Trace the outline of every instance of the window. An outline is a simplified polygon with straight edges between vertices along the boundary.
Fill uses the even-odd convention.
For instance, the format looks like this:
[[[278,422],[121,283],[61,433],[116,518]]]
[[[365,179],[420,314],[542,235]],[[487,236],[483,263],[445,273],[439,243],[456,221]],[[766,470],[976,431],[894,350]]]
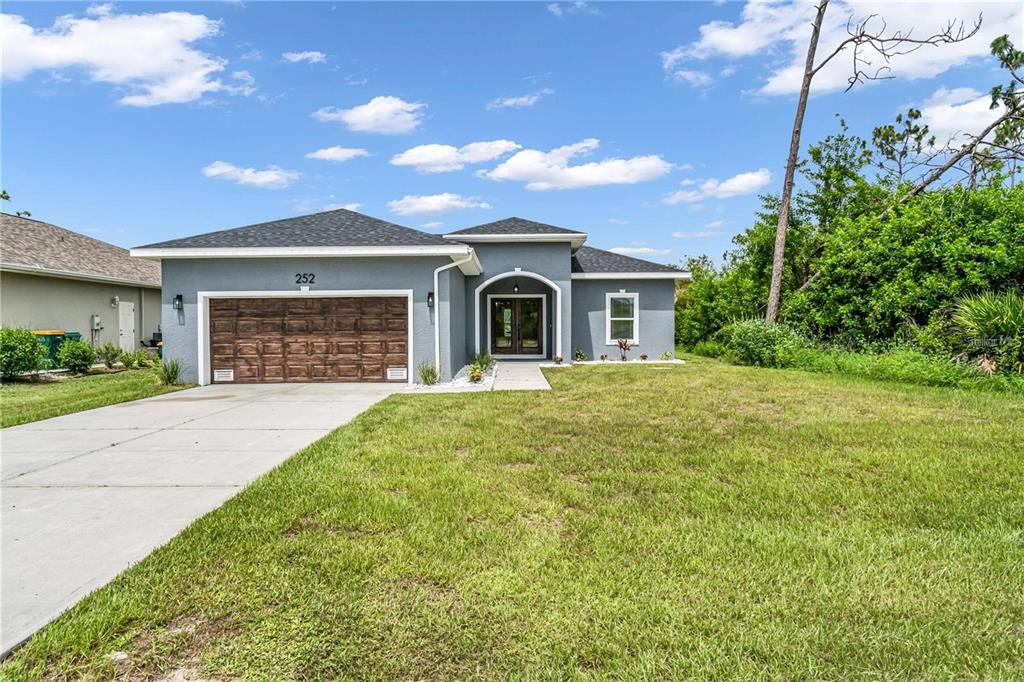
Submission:
[[[637,344],[639,340],[638,327],[638,293],[607,293],[606,298],[606,333],[608,345],[616,345],[618,339],[626,339],[632,344]]]

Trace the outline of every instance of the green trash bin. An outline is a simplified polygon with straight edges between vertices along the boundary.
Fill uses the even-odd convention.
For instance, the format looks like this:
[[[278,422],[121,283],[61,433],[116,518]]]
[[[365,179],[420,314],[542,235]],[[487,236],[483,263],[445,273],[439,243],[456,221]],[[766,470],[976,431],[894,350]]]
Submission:
[[[66,333],[62,330],[36,330],[32,332],[39,340],[45,349],[44,361],[49,361],[51,367],[58,367],[57,354],[61,345],[66,337]],[[46,369],[45,362],[41,362],[39,369]]]

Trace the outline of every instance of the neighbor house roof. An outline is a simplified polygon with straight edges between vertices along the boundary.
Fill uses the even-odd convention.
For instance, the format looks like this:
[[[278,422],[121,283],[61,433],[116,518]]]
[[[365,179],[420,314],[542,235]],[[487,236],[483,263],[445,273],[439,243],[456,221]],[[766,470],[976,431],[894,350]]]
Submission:
[[[438,236],[344,209],[330,211],[255,224],[151,244],[137,248],[141,249],[214,248],[395,246],[441,246],[450,244]]]
[[[456,261],[465,274],[479,274],[480,264],[473,250],[464,245],[445,240],[440,236],[402,226],[345,209],[340,209],[313,214],[283,219],[145,245],[131,249],[132,256],[157,259],[170,258],[226,258],[295,257],[443,256]]]
[[[688,279],[690,275],[672,266],[660,264],[588,246],[582,246],[572,255],[571,270],[573,279],[602,278],[609,278],[610,275],[625,278],[636,275],[640,278],[649,278]]]
[[[120,283],[159,288],[161,280],[161,269],[158,263],[131,258],[128,250],[48,223],[4,213],[0,213],[0,269],[15,272]]]

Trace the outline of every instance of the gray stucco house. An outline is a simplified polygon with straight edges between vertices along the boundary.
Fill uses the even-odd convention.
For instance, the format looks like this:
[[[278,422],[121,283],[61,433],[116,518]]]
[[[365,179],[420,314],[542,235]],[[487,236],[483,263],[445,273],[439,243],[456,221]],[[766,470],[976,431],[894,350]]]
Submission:
[[[131,258],[128,250],[45,222],[0,212],[0,322],[3,326],[22,327],[38,330],[77,332],[94,344],[110,342],[126,350],[136,350],[157,336],[160,322],[160,268],[157,263]]]
[[[185,368],[184,379],[204,384],[215,382],[343,381],[418,381],[418,366],[436,363],[443,379],[452,377],[478,353],[488,352],[498,358],[573,358],[575,348],[594,360],[604,353],[616,358],[618,337],[633,341],[632,358],[644,353],[653,358],[673,350],[675,281],[688,275],[674,268],[585,246],[587,234],[514,217],[442,235],[431,234],[346,210],[336,210],[162,242],[132,249],[133,256],[162,261],[162,325],[165,357],[179,358]]]

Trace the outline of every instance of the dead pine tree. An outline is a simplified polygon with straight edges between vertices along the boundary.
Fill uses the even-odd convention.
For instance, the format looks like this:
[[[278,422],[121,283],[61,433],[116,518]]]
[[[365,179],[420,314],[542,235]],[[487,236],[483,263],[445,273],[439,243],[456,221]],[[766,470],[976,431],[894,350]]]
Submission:
[[[844,52],[852,51],[852,71],[846,91],[863,82],[892,78],[890,63],[893,58],[909,53],[928,45],[933,46],[961,42],[975,35],[981,26],[981,16],[969,30],[964,22],[951,21],[940,31],[923,38],[913,38],[912,30],[888,32],[885,21],[873,14],[858,22],[847,21],[847,36],[822,61],[815,61],[818,43],[829,0],[819,0],[813,22],[790,142],[779,210],[769,294],[765,320],[770,324],[774,323],[779,312],[786,237],[789,224],[793,190],[799,154],[800,140],[809,94],[814,77],[830,62]],[[881,66],[873,66],[872,59],[882,61]]]

